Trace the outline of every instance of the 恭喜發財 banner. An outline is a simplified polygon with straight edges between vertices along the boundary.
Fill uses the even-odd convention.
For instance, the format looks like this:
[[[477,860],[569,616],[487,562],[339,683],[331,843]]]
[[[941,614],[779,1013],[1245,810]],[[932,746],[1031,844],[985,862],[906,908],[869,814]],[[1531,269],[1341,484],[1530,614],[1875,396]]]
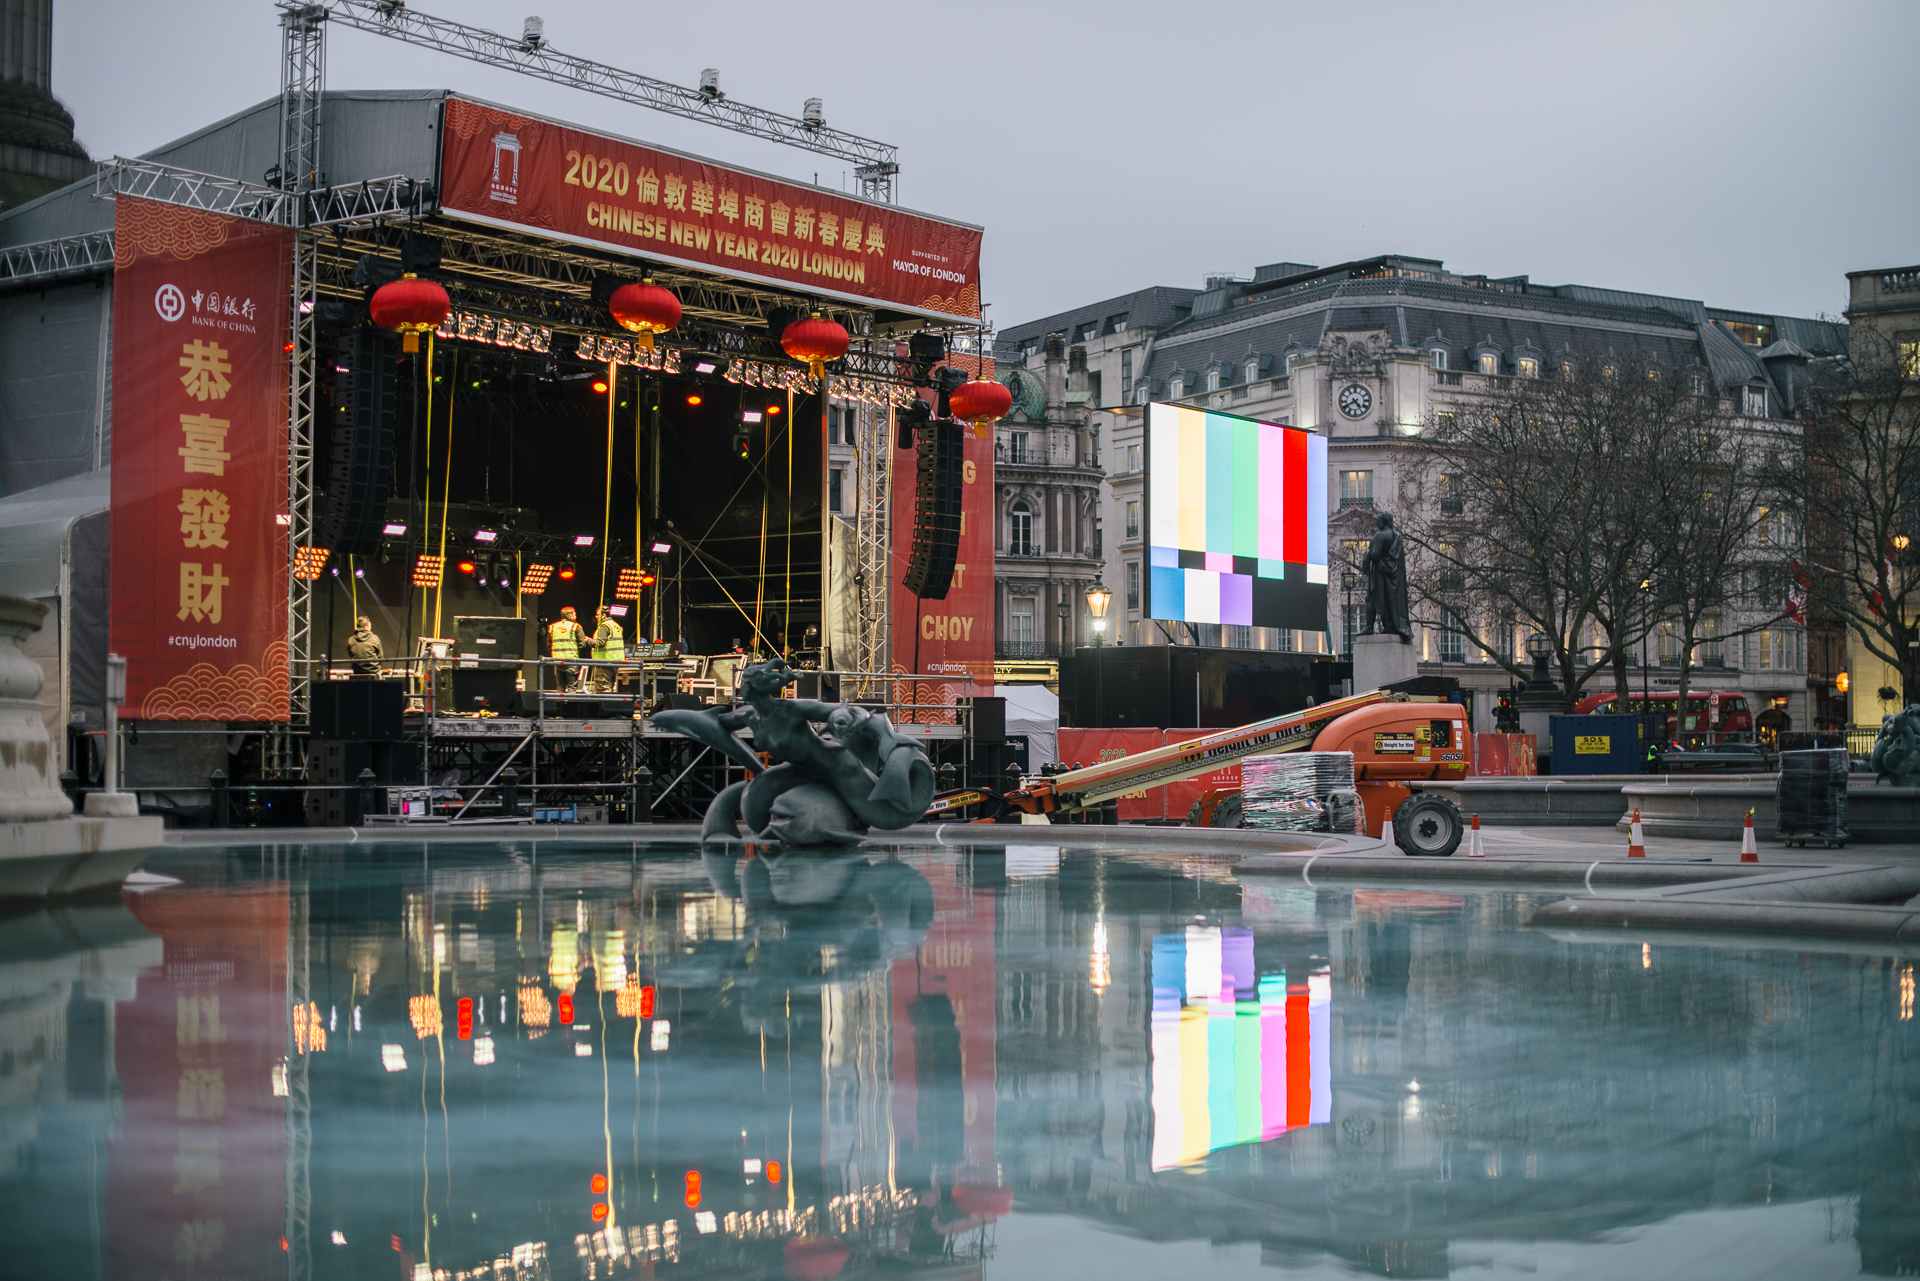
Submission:
[[[440,206],[449,214],[637,254],[647,258],[870,304],[972,319],[978,316],[981,230],[605,136],[461,98],[446,100]]]
[[[135,719],[286,721],[289,717],[286,530],[278,521],[287,504],[287,338],[293,233],[282,227],[124,196],[117,199],[113,323],[113,389],[110,646],[127,660],[126,717]]]

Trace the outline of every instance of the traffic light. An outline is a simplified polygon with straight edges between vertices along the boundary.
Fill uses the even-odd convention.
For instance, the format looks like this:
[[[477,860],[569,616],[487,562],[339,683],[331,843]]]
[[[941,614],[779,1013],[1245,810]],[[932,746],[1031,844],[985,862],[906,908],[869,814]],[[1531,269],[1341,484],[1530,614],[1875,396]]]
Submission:
[[[701,1189],[702,1178],[698,1170],[688,1170],[685,1176],[685,1185],[684,1202],[690,1209],[697,1208],[701,1203],[702,1198]]]
[[[557,996],[558,1019],[561,1024],[571,1024],[574,1020],[574,1003],[571,995],[563,993]]]
[[[776,1160],[766,1162],[765,1169],[766,1177],[770,1183],[777,1184],[782,1180],[782,1167],[780,1162]]]
[[[471,1040],[474,1022],[473,1000],[469,998],[461,998],[457,1005],[457,1036],[459,1040]]]

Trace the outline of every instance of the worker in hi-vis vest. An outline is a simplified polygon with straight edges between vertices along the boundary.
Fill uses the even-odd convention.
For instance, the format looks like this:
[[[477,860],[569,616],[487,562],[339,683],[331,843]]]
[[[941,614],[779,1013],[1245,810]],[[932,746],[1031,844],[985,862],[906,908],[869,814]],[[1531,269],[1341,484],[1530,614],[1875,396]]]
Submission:
[[[603,604],[597,611],[597,627],[593,637],[591,657],[598,662],[618,663],[624,660],[624,633],[619,624],[614,620],[608,607]],[[591,671],[590,688],[594,693],[608,693],[613,689],[615,672],[612,668],[596,667]]]
[[[586,638],[584,628],[578,623],[575,607],[567,606],[561,610],[561,617],[553,622],[548,629],[551,657],[562,662],[558,670],[558,689],[563,692],[578,688],[580,670],[576,663],[580,656],[580,649]]]

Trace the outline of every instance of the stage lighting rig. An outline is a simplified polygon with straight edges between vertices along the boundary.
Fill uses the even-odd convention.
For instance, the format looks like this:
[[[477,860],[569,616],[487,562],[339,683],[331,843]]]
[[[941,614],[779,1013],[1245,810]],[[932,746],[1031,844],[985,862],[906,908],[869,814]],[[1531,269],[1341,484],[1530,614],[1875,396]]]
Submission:
[[[933,422],[933,409],[929,403],[916,396],[897,416],[896,446],[900,449],[915,448],[917,428],[928,426]]]
[[[402,522],[388,522],[383,527],[382,534],[387,537],[403,537],[407,532],[408,526]]]
[[[719,378],[724,376],[729,366],[728,359],[712,353],[692,350],[683,350],[679,357],[680,372],[685,376],[705,378]]]
[[[490,544],[496,541],[498,537],[497,531],[486,529],[477,529],[473,536],[475,541]]]
[[[543,595],[554,568],[551,564],[533,563],[526,566],[519,588],[520,595]]]
[[[671,542],[657,539],[651,544],[650,551],[656,555],[668,555],[674,550]]]
[[[459,560],[456,564],[457,571],[463,575],[472,576],[476,575],[477,569],[477,563],[473,558],[467,557]]]
[[[573,540],[573,545],[584,548],[593,546],[595,542],[595,536],[588,534],[576,535]]]
[[[733,439],[734,450],[737,457],[743,460],[748,460],[751,456],[752,433],[749,425],[743,422],[736,428]]]
[[[724,100],[725,95],[719,86],[719,72],[717,68],[707,68],[702,70],[699,81],[699,93],[702,98],[711,101]]]
[[[932,386],[931,376],[933,368],[946,359],[947,345],[943,335],[931,331],[911,334],[908,339],[909,359],[916,366],[924,367],[913,380],[915,386]]]
[[[576,576],[576,569],[574,563],[570,561],[564,561],[559,565],[558,576],[562,581],[573,580]]]
[[[932,371],[932,385],[938,390],[938,404],[935,416],[942,419],[951,418],[950,394],[966,383],[969,377],[966,371],[949,366],[941,366]]]
[[[644,585],[642,572],[634,568],[621,568],[619,572],[614,595],[616,600],[638,600],[642,586]]]
[[[423,588],[438,588],[441,584],[445,557],[437,554],[423,553],[416,560],[412,577],[413,586]]]

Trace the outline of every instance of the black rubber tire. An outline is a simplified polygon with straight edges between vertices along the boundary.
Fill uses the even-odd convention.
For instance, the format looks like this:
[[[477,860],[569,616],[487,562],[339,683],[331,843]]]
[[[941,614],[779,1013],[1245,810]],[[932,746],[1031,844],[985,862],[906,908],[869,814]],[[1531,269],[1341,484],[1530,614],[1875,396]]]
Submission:
[[[1463,839],[1465,827],[1461,812],[1451,799],[1440,793],[1415,793],[1399,806],[1393,816],[1395,843],[1409,856],[1445,857],[1453,855]]]
[[[1244,828],[1243,796],[1239,793],[1235,793],[1216,804],[1209,826],[1217,828]],[[1190,807],[1185,826],[1200,826],[1201,802],[1197,799]]]

